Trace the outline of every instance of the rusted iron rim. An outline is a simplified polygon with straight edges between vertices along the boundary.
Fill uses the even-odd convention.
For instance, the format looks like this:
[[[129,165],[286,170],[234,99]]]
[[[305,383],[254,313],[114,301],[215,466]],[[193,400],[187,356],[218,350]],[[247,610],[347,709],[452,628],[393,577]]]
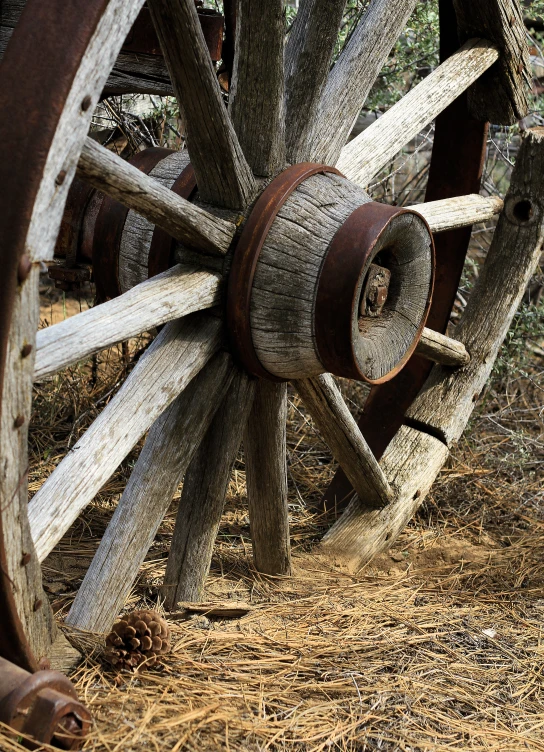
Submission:
[[[434,248],[430,229],[423,217],[416,212],[372,201],[356,208],[338,230],[331,241],[319,275],[315,308],[315,336],[319,358],[326,370],[339,376],[373,384],[381,384],[390,380],[401,371],[413,353],[422,334],[431,304],[435,270]],[[415,214],[424,222],[431,239],[432,265],[428,299],[420,324],[409,348],[393,369],[379,379],[370,379],[360,370],[355,353],[352,335],[352,320],[359,308],[361,272],[369,265],[381,236],[391,221],[402,214]]]
[[[258,260],[267,235],[278,213],[288,198],[299,185],[313,175],[327,173],[343,176],[341,172],[335,168],[321,164],[309,163],[300,163],[287,168],[270,183],[257,200],[246,222],[236,245],[228,282],[227,299],[227,327],[233,351],[243,365],[251,374],[277,382],[286,381],[275,376],[263,367],[256,354],[251,333],[250,314],[251,293]]]
[[[162,272],[167,270],[172,264],[172,260],[173,251],[176,241],[164,230],[156,226],[154,230],[149,251],[148,260],[148,276],[151,277]],[[171,187],[171,190],[179,196],[189,201],[197,189],[196,179],[193,166],[189,164],[184,169]]]
[[[0,95],[1,111],[10,115],[0,119],[0,188],[2,199],[2,211],[0,215],[0,361],[0,409],[7,345],[17,281],[17,267],[24,250],[33,208],[45,168],[47,158],[66,100],[88,44],[108,4],[108,0],[75,0],[68,4],[63,0],[28,0],[2,60],[2,75],[0,81]],[[0,612],[3,618],[0,633],[0,654],[29,670],[37,668],[17,613],[7,572],[6,558],[1,531],[2,520],[0,515]]]
[[[94,229],[92,262],[97,301],[102,302],[116,297],[122,293],[119,277],[119,260],[120,246],[125,225],[129,210],[125,205],[108,196],[104,196],[101,206],[98,212]],[[175,151],[161,147],[150,147],[132,156],[128,162],[148,175],[159,162]]]
[[[431,201],[479,192],[486,150],[488,124],[474,120],[468,112],[467,97],[465,92],[437,117],[429,177],[425,200]],[[358,422],[359,427],[375,456],[379,459],[403,423],[404,415],[422,388],[432,368],[432,362],[414,354],[402,371],[387,384],[373,388]],[[427,327],[445,333],[458,288],[473,228],[469,227],[435,234],[436,274],[433,300],[427,322]],[[439,0],[440,26],[440,58],[442,63],[458,50],[457,21],[452,0]],[[322,505],[343,511],[353,493],[353,488],[340,468],[323,496]]]

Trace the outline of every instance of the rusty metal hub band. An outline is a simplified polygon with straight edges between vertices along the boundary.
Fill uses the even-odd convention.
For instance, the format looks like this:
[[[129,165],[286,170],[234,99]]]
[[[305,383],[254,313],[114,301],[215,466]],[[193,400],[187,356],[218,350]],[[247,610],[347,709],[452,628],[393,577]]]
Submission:
[[[326,370],[336,375],[374,384],[384,383],[394,377],[403,367],[415,349],[423,330],[430,306],[434,279],[434,249],[431,232],[425,220],[415,212],[376,202],[369,202],[358,207],[348,218],[333,237],[320,273],[315,306],[315,335],[319,358]],[[388,363],[386,353],[389,348],[393,351],[391,335],[403,325],[409,326],[404,312],[394,310],[404,304],[399,298],[414,296],[415,289],[407,272],[412,256],[412,249],[419,240],[418,233],[428,243],[429,257],[429,273],[428,288],[420,298],[408,336],[406,350]],[[383,264],[393,270],[389,295],[381,316],[388,324],[384,327],[364,328],[365,318],[360,317],[361,297],[371,264],[379,254],[390,259]],[[367,341],[374,340],[373,348],[380,350],[380,358],[373,363],[359,349],[363,342]],[[383,372],[376,370],[379,359]],[[366,323],[372,323],[372,319],[367,318]]]
[[[316,174],[331,173],[344,177],[336,168],[321,164],[301,163],[287,168],[270,183],[256,202],[238,240],[228,281],[227,302],[227,325],[233,351],[247,370],[254,375],[274,381],[281,382],[286,380],[275,376],[265,369],[256,354],[251,332],[250,317],[251,294],[255,272],[260,253],[270,228],[282,206],[297,187],[308,178]]]

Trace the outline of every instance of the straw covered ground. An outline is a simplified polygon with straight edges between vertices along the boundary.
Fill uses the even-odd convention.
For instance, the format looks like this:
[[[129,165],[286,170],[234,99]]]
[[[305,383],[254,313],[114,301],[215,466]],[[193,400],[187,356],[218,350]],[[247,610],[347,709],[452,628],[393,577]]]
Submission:
[[[356,576],[335,569],[311,549],[334,517],[313,510],[335,467],[296,396],[292,393],[288,433],[294,575],[284,579],[263,578],[253,569],[242,454],[235,468],[204,600],[224,605],[241,600],[250,606],[245,616],[226,619],[198,615],[170,621],[174,648],[159,667],[135,673],[116,673],[102,660],[102,637],[70,633],[70,639],[84,651],[84,660],[72,675],[80,696],[93,713],[94,726],[86,749],[98,752],[279,750],[313,752],[324,750],[544,750],[543,664],[544,564],[543,306],[528,305],[518,317],[493,378],[479,403],[468,432],[416,517],[391,550]],[[97,362],[74,367],[36,388],[31,440],[30,490],[34,492],[115,392],[145,340],[104,352]],[[138,455],[136,449],[44,563],[45,584],[60,622],[68,608]],[[140,572],[127,609],[144,605],[160,609],[159,589],[175,518],[177,495]],[[76,312],[81,304],[44,285],[42,315],[43,325]],[[355,413],[362,407],[361,390],[343,385]],[[0,732],[0,748],[6,752],[23,748],[6,732]]]

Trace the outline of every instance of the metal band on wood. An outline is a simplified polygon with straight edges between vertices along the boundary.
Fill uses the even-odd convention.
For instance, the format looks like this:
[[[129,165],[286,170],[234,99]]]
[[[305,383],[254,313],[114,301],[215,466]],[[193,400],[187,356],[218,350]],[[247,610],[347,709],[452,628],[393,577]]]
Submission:
[[[424,328],[431,303],[431,294],[428,298],[425,311],[411,345],[396,366],[381,378],[373,379],[364,374],[358,364],[350,334],[352,323],[359,307],[361,291],[360,279],[362,270],[369,266],[376,252],[380,238],[392,220],[400,215],[417,213],[376,202],[369,202],[358,207],[339,228],[331,242],[321,270],[317,290],[315,310],[315,335],[319,358],[327,371],[344,377],[375,384],[385,383],[395,376],[404,366],[414,351]],[[432,274],[429,290],[433,289],[435,267],[433,253]],[[421,215],[417,215],[425,224],[431,236],[430,229]]]
[[[233,350],[247,370],[254,375],[274,381],[280,382],[285,380],[273,375],[263,367],[257,356],[253,342],[250,323],[250,308],[252,287],[259,256],[268,232],[281,208],[289,197],[300,184],[313,175],[327,173],[343,176],[336,168],[320,164],[300,163],[288,168],[274,179],[259,197],[244,227],[237,243],[228,282],[227,301],[227,326]]]
[[[128,207],[105,195],[98,213],[94,230],[93,251],[93,271],[96,288],[97,299],[101,302],[117,297],[122,292],[119,279],[119,259],[120,245],[125,224],[129,211]],[[128,162],[148,175],[158,163],[174,151],[161,147],[151,147],[133,156]]]
[[[172,264],[172,253],[175,241],[167,232],[156,226],[154,230],[148,256],[148,276],[151,277],[167,270]],[[194,168],[189,164],[184,169],[171,187],[172,191],[184,199],[189,200],[196,190],[197,186]]]

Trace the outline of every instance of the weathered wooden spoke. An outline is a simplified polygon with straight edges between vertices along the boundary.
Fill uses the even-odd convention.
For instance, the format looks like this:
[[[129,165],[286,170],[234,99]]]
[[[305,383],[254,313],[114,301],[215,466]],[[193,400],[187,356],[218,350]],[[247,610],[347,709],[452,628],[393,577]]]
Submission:
[[[183,113],[186,137],[202,198],[217,205],[237,209],[243,209],[255,193],[255,181],[240,146],[233,126],[224,106],[219,85],[209,57],[193,0],[149,0],[149,6],[167,63],[174,88]]]
[[[406,95],[382,117],[344,147],[338,161],[338,168],[351,180],[364,187],[399,151],[406,144],[489,69],[499,58],[499,50],[492,43],[479,39],[472,39]]]
[[[218,405],[232,381],[235,370],[228,355],[219,352],[153,424],[128,483],[70,611],[67,622],[80,628],[103,633],[109,629],[123,605],[158,529],[196,449],[201,444]]]
[[[236,53],[234,61],[234,70],[230,88],[229,111],[242,148],[251,168],[256,175],[267,176],[276,174],[285,164],[284,109],[284,78],[283,59],[285,24],[283,4],[282,0],[268,0],[263,5],[247,0],[241,0],[238,7]]]
[[[217,319],[196,314],[191,317],[167,324],[133,370],[120,390],[92,425],[55,470],[30,502],[29,509],[30,525],[38,559],[43,560],[78,516],[156,419],[206,363],[219,346],[221,325]]]
[[[162,590],[166,608],[174,609],[179,601],[197,601],[201,599],[205,581],[210,568],[214,546],[220,524],[226,491],[242,439],[244,426],[251,409],[255,383],[245,372],[237,372],[234,377],[229,389],[187,470],[179,506]]]
[[[287,496],[286,422],[287,418],[287,389],[285,384],[275,384],[261,379],[257,385],[244,436],[244,450],[251,535],[255,565],[258,570],[268,575],[287,575],[291,570],[289,522]]]
[[[510,123],[526,114],[526,50],[517,0],[443,0],[442,6],[457,14],[459,41],[449,42],[449,58],[369,128],[345,146],[352,124],[415,4],[415,0],[372,0],[333,68],[329,69],[345,0],[303,0],[284,52],[283,3],[238,1],[237,40],[225,59],[234,63],[227,109],[192,0],[148,0],[164,56],[154,63],[151,87],[169,70],[165,91],[176,91],[188,150],[145,150],[126,162],[86,136],[94,103],[122,79],[120,48],[144,1],[116,0],[100,3],[31,0],[13,35],[3,58],[2,111],[16,114],[0,123],[0,185],[9,198],[0,220],[0,377],[1,381],[0,606],[9,616],[0,637],[0,654],[35,670],[39,658],[50,654],[57,635],[41,582],[39,565],[142,437],[150,433],[67,619],[70,624],[94,631],[107,631],[123,605],[180,482],[184,483],[163,589],[167,607],[202,595],[233,462],[243,437],[254,566],[267,575],[291,574],[287,477],[287,381],[293,381],[326,443],[357,493],[323,541],[322,550],[356,570],[392,542],[424,497],[467,421],[541,249],[544,203],[539,177],[544,168],[544,138],[539,130],[529,132],[522,145],[506,201],[476,195],[477,179],[434,193],[439,200],[404,209],[373,202],[364,187],[423,128],[466,100],[478,119]],[[163,326],[107,407],[61,462],[27,506],[27,440],[32,384],[115,343]],[[90,261],[101,305],[36,334],[39,320],[39,264],[52,261],[61,218],[70,244],[67,262]],[[492,246],[469,303],[451,338],[444,334],[463,258],[455,258],[453,278],[447,278],[452,253],[435,254],[433,234],[443,239],[501,214]],[[369,415],[377,416],[383,403],[401,427],[386,452],[375,448],[381,417],[360,431],[340,394],[333,375],[373,384]],[[401,406],[380,401],[378,387],[403,376],[410,380],[414,362],[430,369],[424,390]],[[45,65],[29,62],[29,50],[42,42]],[[51,38],[50,29],[58,27],[64,43]],[[476,140],[482,141],[486,126],[478,124]],[[84,181],[69,189],[75,173]],[[69,212],[62,214],[70,190]]]
[[[78,174],[97,189],[105,193],[126,206],[133,209],[177,239],[196,249],[211,253],[226,253],[236,229],[234,225],[212,215],[163,187],[156,181],[92,140],[88,137],[84,145],[78,165]]]

